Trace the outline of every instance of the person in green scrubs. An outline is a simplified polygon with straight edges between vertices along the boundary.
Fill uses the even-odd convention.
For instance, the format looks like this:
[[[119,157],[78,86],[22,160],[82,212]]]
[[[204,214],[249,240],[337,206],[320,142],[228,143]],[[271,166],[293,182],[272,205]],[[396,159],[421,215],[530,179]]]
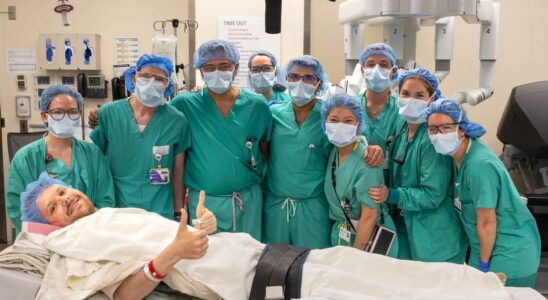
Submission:
[[[42,172],[46,171],[49,176],[63,181],[75,188],[87,194],[96,208],[113,207],[115,202],[112,177],[106,159],[98,148],[93,144],[74,138],[73,136],[80,124],[83,99],[79,93],[66,86],[58,85],[44,89],[39,103],[42,121],[47,124],[48,132],[40,139],[21,148],[12,159],[9,170],[6,191],[6,206],[8,215],[15,226],[18,234],[21,230],[20,194],[25,191],[27,185],[37,180]]]
[[[388,181],[388,162],[386,150],[388,145],[393,139],[396,133],[396,125],[401,119],[398,113],[397,98],[391,91],[393,81],[397,79],[398,71],[396,55],[393,50],[389,45],[382,43],[374,43],[365,48],[361,53],[359,57],[359,63],[362,68],[366,89],[363,94],[359,95],[358,99],[361,103],[365,112],[363,115],[364,131],[360,133],[365,136],[369,144],[368,165],[377,165],[371,161],[377,161],[380,159],[384,169],[385,181]]]
[[[189,189],[188,204],[190,215],[194,215],[198,201],[198,194],[201,189],[206,192],[210,209],[217,217],[219,231],[247,232],[257,240],[261,240],[262,232],[262,215],[263,201],[261,185],[263,178],[264,159],[272,125],[272,115],[263,96],[247,90],[236,87],[232,83],[238,69],[240,56],[237,48],[233,43],[223,40],[210,40],[201,45],[194,54],[194,67],[200,71],[207,87],[198,91],[183,93],[174,98],[169,104],[185,114],[189,121],[192,140],[192,146],[188,153],[185,169],[185,182]]]
[[[330,246],[329,234],[331,229],[331,222],[328,213],[328,206],[323,189],[325,170],[329,153],[332,147],[321,128],[321,110],[322,102],[317,98],[326,92],[328,85],[328,79],[319,61],[311,56],[300,56],[290,60],[285,68],[291,101],[271,106],[273,118],[272,135],[270,145],[263,216],[263,240],[267,243],[285,243],[308,248],[324,248]]]
[[[519,194],[503,164],[480,138],[486,132],[482,126],[469,120],[462,106],[448,99],[441,99],[432,104],[426,112],[429,137],[437,152],[453,158],[454,166],[454,206],[459,212],[471,249],[468,264],[484,272],[503,272],[507,277],[506,286],[534,287],[540,260],[540,239],[536,222]]]
[[[183,173],[185,154],[190,145],[189,125],[185,116],[171,106],[165,104],[165,98],[172,93],[173,87],[170,78],[173,68],[171,61],[167,57],[145,54],[138,59],[135,68],[128,69],[125,74],[126,88],[133,93],[129,98],[102,105],[98,112],[99,123],[90,136],[93,141],[105,154],[109,161],[115,187],[116,207],[136,207],[157,213],[169,219],[174,219],[174,212],[179,212],[183,205],[184,196]]]
[[[406,120],[400,124],[396,138],[388,150],[390,162],[390,174],[389,189],[385,186],[371,189],[370,196],[377,202],[385,201],[397,207],[400,212],[396,217],[401,247],[400,258],[431,262],[450,262],[462,264],[466,256],[467,243],[463,228],[453,204],[450,194],[452,190],[451,183],[452,174],[451,161],[448,157],[438,154],[430,142],[426,128],[424,113],[430,103],[436,100],[440,95],[436,76],[425,69],[412,69],[401,74],[398,84],[399,90],[398,102],[399,114]],[[407,240],[409,247],[409,253],[405,253]]]
[[[271,52],[264,50],[260,50],[251,54],[248,60],[248,67],[249,71],[247,79],[249,89],[263,95],[267,101],[269,106],[290,101],[290,96],[284,92],[286,88],[282,70],[278,66],[276,57]]]
[[[381,166],[371,167],[364,162],[363,154],[366,148],[365,140],[357,134],[363,131],[363,108],[355,98],[346,94],[340,93],[327,98],[321,109],[322,128],[330,142],[335,146],[330,153],[325,175],[324,189],[329,205],[329,216],[334,222],[331,231],[331,244],[335,246],[339,245],[352,246],[361,250],[365,250],[376,223],[395,231],[395,226],[389,213],[387,205],[374,203],[368,192],[369,188],[381,186],[384,182],[383,173]],[[388,255],[396,258],[398,251],[398,242],[395,238]]]

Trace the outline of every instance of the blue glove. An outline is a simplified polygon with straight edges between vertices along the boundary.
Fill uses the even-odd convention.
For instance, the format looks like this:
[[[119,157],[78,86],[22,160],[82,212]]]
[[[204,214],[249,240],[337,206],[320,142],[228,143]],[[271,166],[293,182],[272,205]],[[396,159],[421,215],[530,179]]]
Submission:
[[[490,263],[489,261],[485,262],[484,262],[480,260],[480,262],[479,267],[480,271],[484,272],[484,273],[489,271]]]

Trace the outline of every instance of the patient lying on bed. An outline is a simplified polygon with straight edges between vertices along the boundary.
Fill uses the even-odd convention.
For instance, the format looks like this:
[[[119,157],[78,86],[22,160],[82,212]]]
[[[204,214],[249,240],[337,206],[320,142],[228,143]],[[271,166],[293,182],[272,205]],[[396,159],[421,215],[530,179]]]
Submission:
[[[53,253],[37,299],[83,299],[99,291],[117,299],[139,299],[151,292],[157,284],[156,279],[165,276],[162,280],[173,289],[204,299],[248,299],[255,269],[265,245],[242,233],[221,233],[208,237],[216,228],[214,217],[204,206],[205,194],[201,195],[201,207],[198,216],[200,230],[186,226],[187,216],[183,210],[180,224],[144,210],[131,208],[105,208],[95,211],[85,195],[57,181],[40,177],[39,184],[26,188],[31,194],[22,195],[22,210],[34,207],[43,221],[65,227],[50,234],[44,244]],[[302,297],[323,297],[329,299],[381,299],[394,298],[417,299],[511,299],[494,273],[485,274],[472,268],[448,263],[425,263],[399,260],[367,253],[348,247],[336,247],[327,249],[311,251],[303,267],[301,291]],[[34,215],[23,212],[23,217]],[[34,200],[26,198],[30,195],[35,196]]]

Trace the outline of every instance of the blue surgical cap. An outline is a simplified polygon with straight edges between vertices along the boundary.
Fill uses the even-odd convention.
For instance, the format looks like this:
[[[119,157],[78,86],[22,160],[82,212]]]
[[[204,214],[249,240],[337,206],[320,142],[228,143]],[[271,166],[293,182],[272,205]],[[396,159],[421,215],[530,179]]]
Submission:
[[[361,104],[356,98],[345,93],[336,93],[328,98],[323,104],[321,110],[321,117],[322,123],[321,123],[324,133],[326,129],[326,121],[329,114],[334,108],[339,107],[344,107],[350,110],[354,115],[358,121],[359,132],[363,132],[365,126],[362,121],[363,117],[363,112],[364,110]]]
[[[78,109],[82,109],[83,105],[83,99],[81,94],[73,89],[67,86],[63,85],[54,85],[49,87],[42,92],[40,102],[39,104],[41,112],[46,112],[48,109],[50,104],[53,100],[57,96],[66,94],[70,96],[75,99],[77,103]]]
[[[205,41],[194,53],[194,68],[199,69],[206,63],[213,60],[228,60],[237,65],[240,59],[240,54],[238,49],[235,44],[229,41],[218,39]]]
[[[152,67],[160,69],[165,72],[167,78],[171,78],[171,73],[172,75],[174,69],[171,60],[166,57],[152,54],[145,54],[140,57],[136,63],[136,66],[128,69],[124,73],[126,89],[131,93],[134,93],[135,85],[133,81],[133,76],[144,67]],[[167,97],[173,93],[173,84],[170,80],[170,83],[164,92],[164,97]]]
[[[417,69],[412,69],[404,72],[399,76],[398,87],[400,89],[406,79],[415,77],[420,78],[427,82],[430,86],[434,92],[433,101],[437,100],[437,99],[441,98],[441,92],[438,88],[438,78],[432,73],[426,69],[422,68],[415,68]]]
[[[390,61],[393,67],[397,65],[397,60],[396,55],[392,48],[388,44],[380,43],[372,43],[360,53],[359,60],[359,64],[363,67],[365,62],[369,56],[375,55],[379,55],[387,57]]]
[[[273,91],[285,91],[286,87],[284,77],[284,73],[282,69],[278,67],[277,59],[272,53],[266,50],[255,51],[249,58],[248,61],[248,68],[251,68],[252,60],[258,55],[266,56],[270,58],[272,64],[276,69],[275,71],[276,81],[273,87]],[[254,89],[251,80],[251,71],[249,71],[247,78],[248,87],[252,90]]]
[[[56,184],[64,186],[68,186],[64,182],[59,180],[50,178],[47,172],[40,173],[40,175],[38,180],[28,184],[25,191],[21,193],[20,197],[21,203],[21,217],[22,221],[26,221],[31,222],[48,224],[47,220],[42,215],[39,210],[37,204],[37,198],[41,195],[43,191],[52,185]]]
[[[322,81],[322,84],[319,90],[316,94],[316,96],[322,96],[327,90],[329,86],[329,82],[327,74],[324,71],[322,66],[317,58],[307,55],[299,56],[292,59],[288,62],[285,68],[285,72],[286,76],[295,68],[301,68],[308,69],[314,72],[318,79]]]
[[[484,135],[486,131],[482,126],[469,120],[463,107],[459,104],[450,99],[442,98],[431,104],[428,108],[425,113],[425,117],[428,119],[430,115],[435,113],[439,113],[447,115],[452,118],[454,122],[459,124],[459,126],[463,131],[466,136],[470,138],[478,138]]]

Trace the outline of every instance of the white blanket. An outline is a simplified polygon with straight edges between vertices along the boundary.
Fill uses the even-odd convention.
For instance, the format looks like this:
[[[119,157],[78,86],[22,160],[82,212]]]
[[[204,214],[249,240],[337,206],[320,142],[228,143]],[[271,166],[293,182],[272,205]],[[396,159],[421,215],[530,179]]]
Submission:
[[[0,268],[9,269],[19,271],[39,277],[43,277],[47,267],[50,257],[49,251],[41,245],[46,236],[22,232],[17,238],[14,244],[0,252]]]
[[[56,253],[52,258],[37,299],[82,299],[102,289],[110,296],[123,279],[141,269],[143,265],[158,254],[174,237],[178,227],[177,223],[139,209],[114,209],[104,208],[66,228],[50,234],[45,242],[46,247]],[[422,263],[398,260],[366,253],[347,247],[337,247],[324,250],[312,250],[303,269],[302,297],[318,296],[337,299],[511,299],[494,273],[484,274],[467,266],[444,263]],[[207,255],[199,260],[185,260],[178,263],[165,280],[170,287],[181,292],[206,299],[247,299],[258,260],[264,246],[246,234],[221,233],[210,237],[210,245]]]

